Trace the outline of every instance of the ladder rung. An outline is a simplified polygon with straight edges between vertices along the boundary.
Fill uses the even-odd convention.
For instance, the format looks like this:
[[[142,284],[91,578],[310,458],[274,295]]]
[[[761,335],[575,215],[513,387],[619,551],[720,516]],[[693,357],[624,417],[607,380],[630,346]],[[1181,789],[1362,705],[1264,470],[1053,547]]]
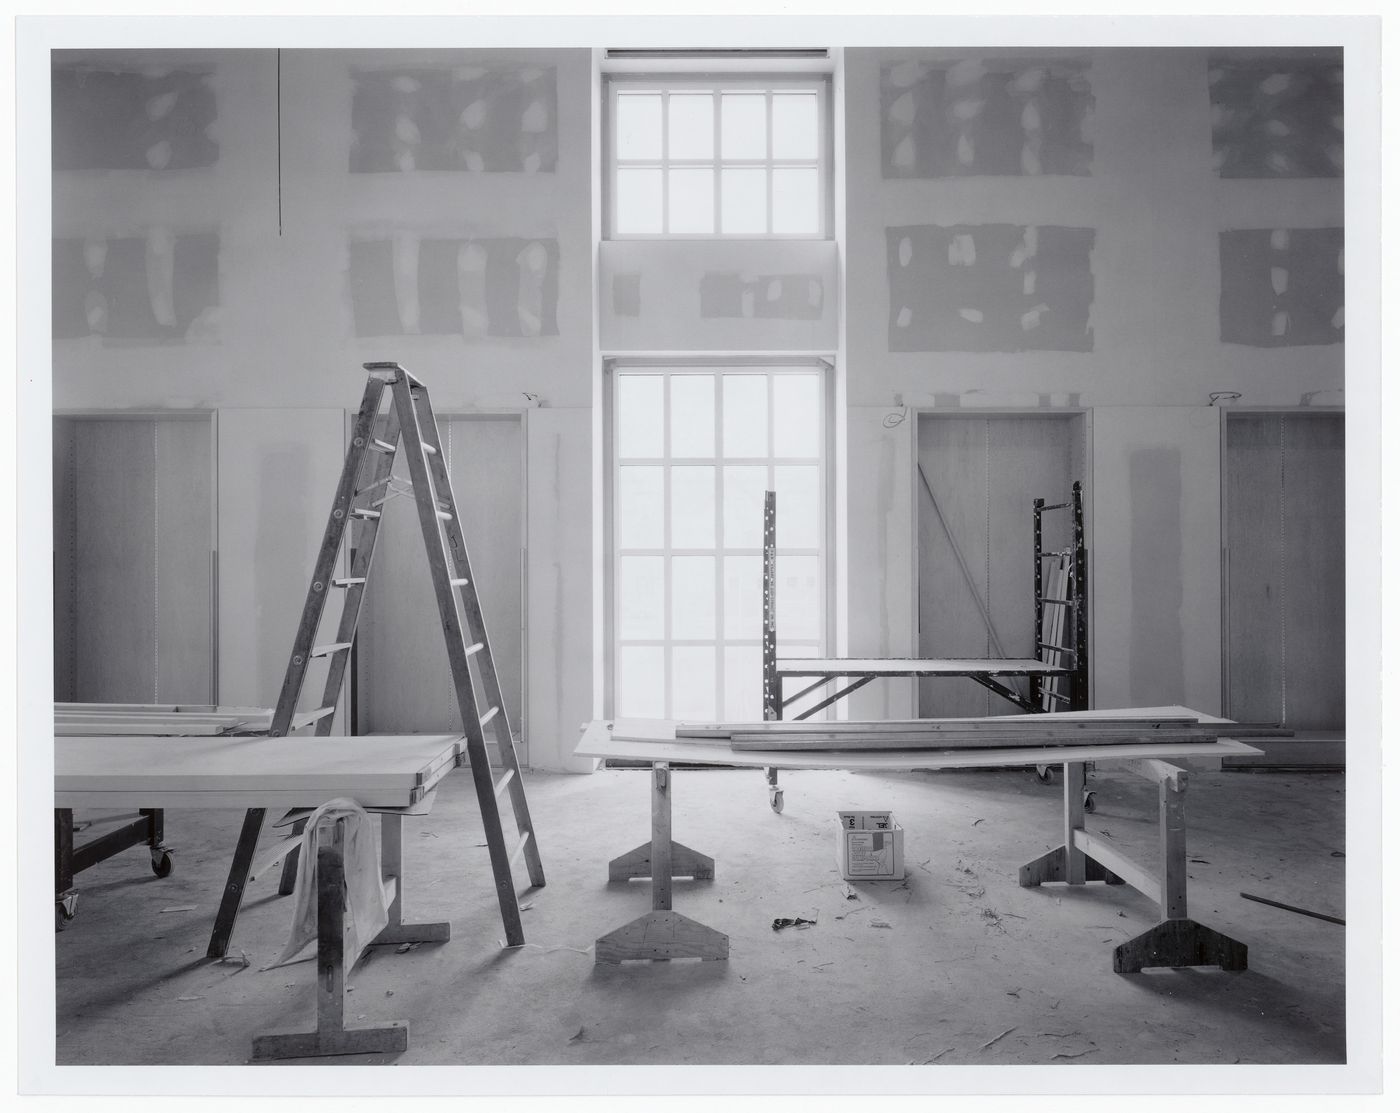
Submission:
[[[1041,560],[1062,557],[1068,557],[1072,555],[1069,549],[1054,550],[1043,552],[1040,557]]]
[[[356,507],[351,509],[350,513],[351,517],[370,520],[377,519],[382,516],[380,511],[364,507]]]
[[[423,450],[426,454],[435,455],[438,453],[438,448],[425,442],[422,445]]]
[[[337,643],[329,643],[319,646],[313,647],[310,653],[310,657],[325,657],[337,652],[350,649],[353,643],[351,642],[339,642]]]
[[[465,578],[453,578],[449,580],[450,586],[455,588],[467,586],[470,581]]]
[[[527,830],[519,832],[519,836],[514,846],[509,853],[508,861],[513,864],[523,851],[526,845],[530,841],[531,832]]]
[[[465,652],[467,656],[471,656],[483,650],[485,646],[483,642],[477,642],[466,648]]]
[[[1051,597],[1043,597],[1040,601],[1044,604],[1049,604],[1072,607],[1077,606],[1077,600]]]
[[[335,712],[335,706],[331,705],[294,716],[291,721],[290,729],[295,730],[315,722]]]
[[[494,706],[482,715],[479,721],[483,728],[494,718],[500,713],[500,706]]]
[[[388,454],[396,451],[395,445],[377,438],[373,438],[369,443],[369,447],[375,451]]]
[[[364,584],[368,581],[366,577],[346,577],[332,579],[332,586],[340,588],[345,588],[356,585]]]
[[[1062,703],[1068,703],[1072,702],[1070,697],[1052,690],[1043,692],[1044,696]]]
[[[1042,512],[1047,511],[1051,511],[1070,507],[1072,504],[1068,502],[1065,503],[1045,505],[1039,508]]]
[[[450,521],[453,520],[453,515],[448,511],[441,509],[436,509],[435,513],[438,519],[446,521]]]
[[[516,774],[514,769],[507,769],[505,773],[496,783],[494,791],[495,796],[499,799],[505,791]]]
[[[1037,648],[1066,654],[1073,654],[1074,650],[1071,648],[1041,641],[1037,641]]]

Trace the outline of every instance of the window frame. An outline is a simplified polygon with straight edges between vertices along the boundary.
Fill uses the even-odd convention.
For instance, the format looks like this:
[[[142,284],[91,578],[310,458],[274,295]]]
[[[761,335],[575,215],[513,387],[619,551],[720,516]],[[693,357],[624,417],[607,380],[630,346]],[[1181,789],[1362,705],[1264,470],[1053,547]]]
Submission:
[[[771,360],[610,359],[605,361],[604,440],[608,471],[605,483],[605,625],[606,668],[604,690],[606,714],[615,718],[619,713],[621,628],[620,559],[624,556],[656,556],[662,558],[662,637],[625,639],[628,646],[655,646],[662,649],[663,717],[673,718],[673,646],[713,646],[715,657],[715,720],[725,720],[725,649],[733,646],[762,650],[761,626],[750,638],[725,636],[725,557],[753,557],[756,577],[761,575],[762,545],[734,547],[724,545],[723,473],[726,466],[766,466],[766,489],[775,489],[774,468],[815,464],[818,471],[818,544],[814,547],[778,546],[775,556],[809,556],[817,559],[817,593],[822,610],[815,638],[785,638],[779,630],[780,654],[826,656],[834,627],[832,583],[835,555],[833,547],[833,383],[831,363],[821,358],[793,357]],[[663,377],[662,456],[627,458],[627,466],[658,466],[662,468],[663,545],[658,548],[624,547],[620,544],[618,498],[623,462],[618,450],[619,378],[629,375]],[[774,439],[773,379],[786,373],[816,376],[821,425],[816,456],[792,457],[771,455]],[[767,383],[767,440],[771,454],[760,457],[727,457],[723,455],[723,377],[743,374],[763,375]],[[715,467],[715,536],[710,549],[677,548],[671,544],[671,467],[697,465]],[[672,379],[698,373],[715,377],[714,454],[708,457],[671,456],[670,403]],[[715,563],[714,632],[711,638],[677,639],[672,636],[672,557],[713,555]],[[760,665],[754,664],[754,684],[761,684]],[[756,717],[761,717],[761,693],[757,691]]]
[[[828,240],[834,238],[833,185],[832,82],[827,72],[805,73],[748,73],[722,74],[613,73],[604,75],[602,206],[603,240]],[[638,165],[655,166],[661,173],[663,230],[668,222],[669,169],[712,168],[715,176],[713,195],[715,232],[618,232],[617,227],[617,97],[627,93],[656,93],[662,96],[662,153],[658,160],[636,160]],[[772,232],[773,204],[772,170],[811,167],[812,159],[774,159],[772,155],[772,94],[811,92],[816,94],[818,115],[817,189],[818,230],[811,232]],[[763,159],[724,159],[721,153],[719,94],[766,92],[767,154]],[[715,97],[713,155],[708,159],[673,159],[669,157],[667,104],[671,93],[711,92]],[[766,170],[767,232],[720,232],[722,197],[719,170],[727,166]]]

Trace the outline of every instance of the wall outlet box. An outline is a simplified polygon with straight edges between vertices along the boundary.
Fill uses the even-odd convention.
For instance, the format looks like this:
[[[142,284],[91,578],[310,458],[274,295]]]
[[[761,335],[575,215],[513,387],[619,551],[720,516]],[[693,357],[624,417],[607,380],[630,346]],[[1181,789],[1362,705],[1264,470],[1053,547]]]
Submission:
[[[888,812],[873,813],[882,816],[886,826],[865,828],[847,826],[847,816],[851,813],[842,813],[838,849],[838,868],[844,880],[901,880],[905,877],[904,854],[904,829],[891,819]]]

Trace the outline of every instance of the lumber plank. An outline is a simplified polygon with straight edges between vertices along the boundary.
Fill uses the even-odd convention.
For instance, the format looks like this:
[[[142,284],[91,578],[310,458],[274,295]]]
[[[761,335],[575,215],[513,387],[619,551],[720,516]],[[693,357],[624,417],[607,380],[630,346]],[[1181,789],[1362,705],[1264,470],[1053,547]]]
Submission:
[[[918,734],[824,735],[774,737],[762,735],[734,735],[728,743],[733,751],[831,751],[850,752],[912,750],[1021,749],[1039,751],[1065,746],[1130,746],[1169,743],[1214,743],[1220,732],[1207,728],[1127,731],[1101,734],[1060,735],[1049,732],[1039,735],[981,732],[922,735]]]
[[[816,733],[827,734],[919,733],[982,731],[997,733],[1022,731],[1034,734],[1047,731],[1086,733],[1140,728],[1144,726],[1185,728],[1197,726],[1197,718],[1182,716],[1145,717],[1121,717],[1074,720],[1054,720],[1042,714],[1022,717],[1004,716],[984,718],[914,719],[890,720],[775,721],[721,724],[678,723],[675,727],[675,737],[727,738],[735,734],[804,735]]]

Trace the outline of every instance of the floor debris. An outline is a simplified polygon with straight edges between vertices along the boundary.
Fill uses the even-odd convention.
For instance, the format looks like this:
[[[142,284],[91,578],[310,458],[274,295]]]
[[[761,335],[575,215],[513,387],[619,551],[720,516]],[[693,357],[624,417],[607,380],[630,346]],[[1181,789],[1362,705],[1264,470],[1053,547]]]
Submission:
[[[881,920],[873,920],[868,926],[872,928],[876,928],[891,929],[893,925],[889,922]]]
[[[978,1048],[978,1051],[985,1050],[1015,1030],[1017,1026],[1012,1026],[985,1043]]]
[[[198,905],[184,905],[182,906],[175,906],[163,908],[159,910],[160,914],[193,911],[197,910]]]
[[[1085,1050],[1073,1053],[1058,1053],[1052,1056],[1052,1059],[1072,1059],[1081,1057],[1099,1050],[1098,1048],[1090,1048]]]
[[[799,917],[788,918],[786,917],[777,917],[772,922],[772,930],[776,932],[788,927],[800,927],[817,924],[816,920]]]

